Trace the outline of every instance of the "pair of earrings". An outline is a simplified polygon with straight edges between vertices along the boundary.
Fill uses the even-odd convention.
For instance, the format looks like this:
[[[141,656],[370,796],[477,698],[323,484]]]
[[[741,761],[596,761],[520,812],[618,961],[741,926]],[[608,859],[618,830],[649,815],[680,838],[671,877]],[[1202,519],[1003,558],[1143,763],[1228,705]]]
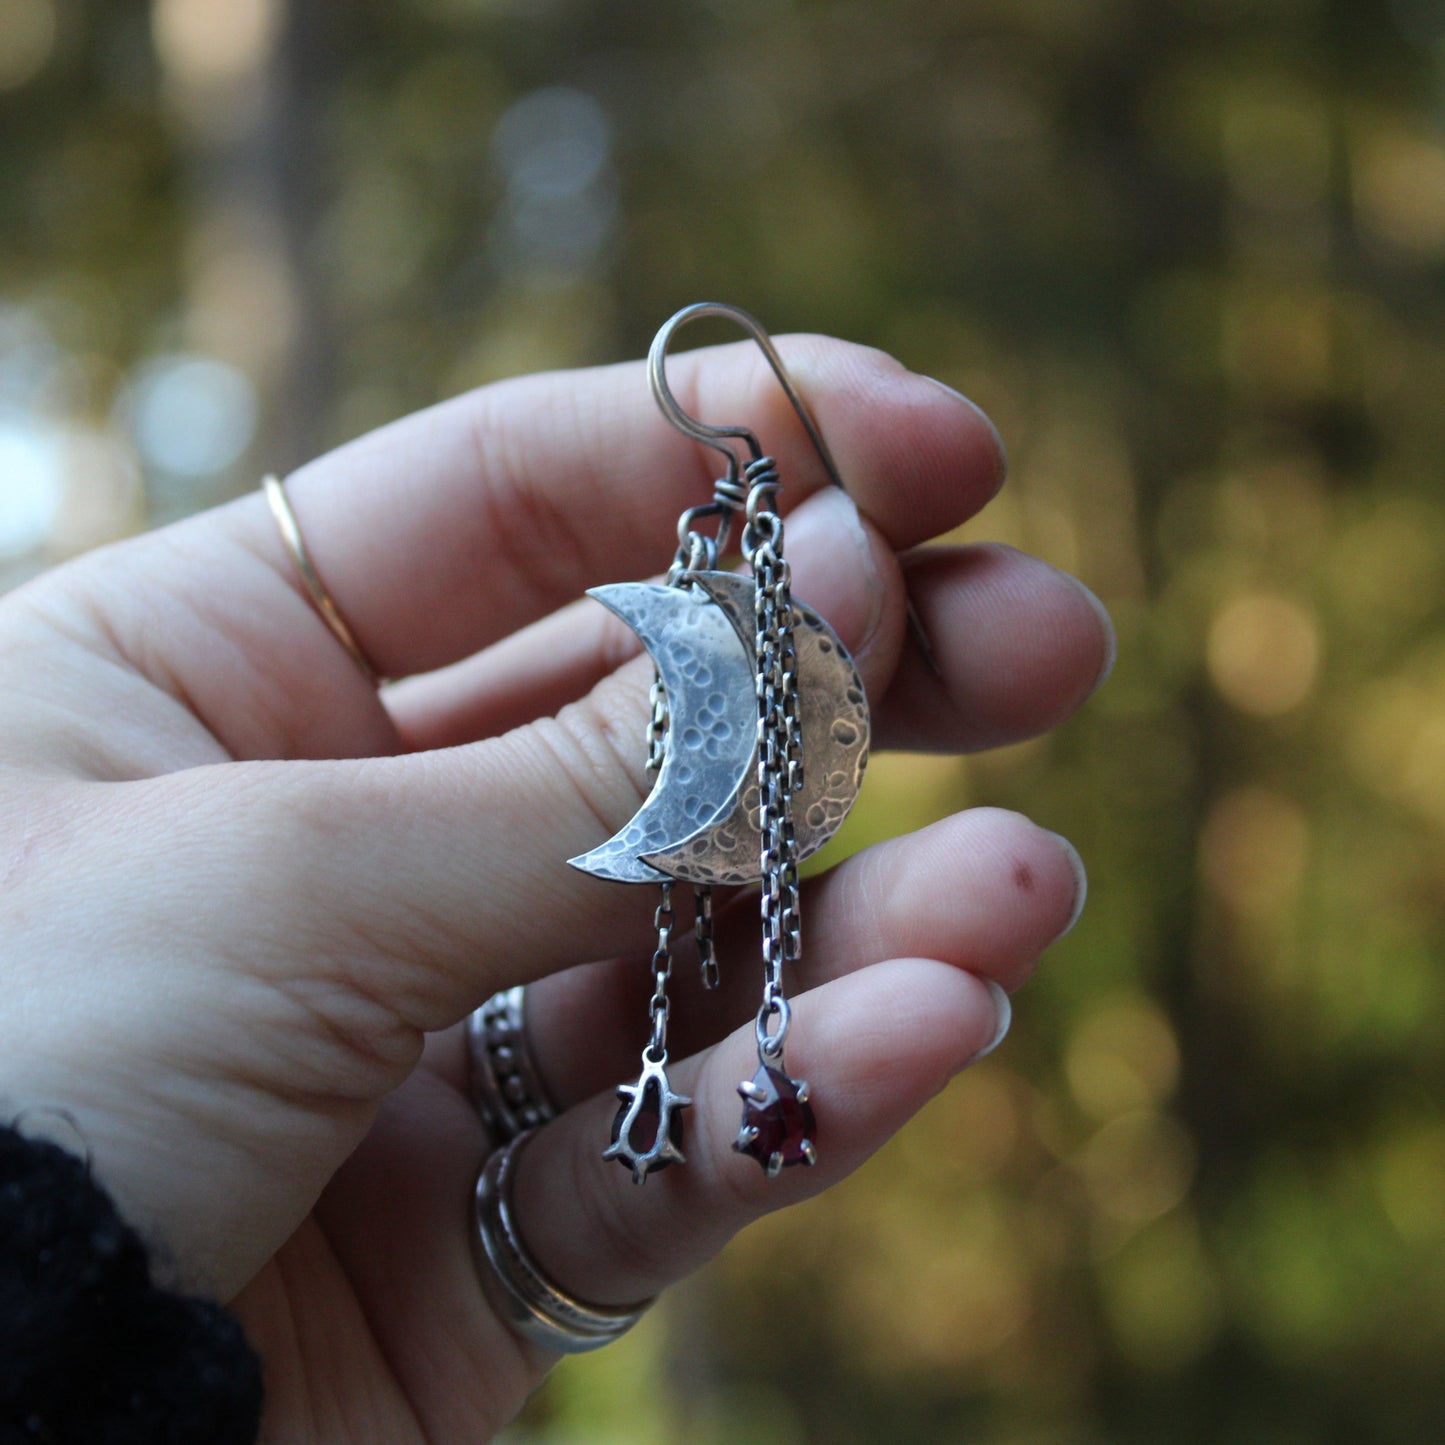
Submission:
[[[695,931],[705,987],[719,981],[712,940],[713,887],[761,884],[762,1001],[756,1019],[758,1070],[739,1086],[744,1110],[734,1149],[755,1158],[772,1178],[786,1166],[816,1162],[816,1126],[806,1081],[788,1076],[783,1051],[792,1016],[783,981],[802,949],[798,865],[836,833],[857,795],[867,762],[869,717],[863,686],[852,660],[826,621],[792,598],[776,465],[747,426],[708,426],[682,411],[667,384],[664,362],[677,329],[701,317],[724,316],[743,327],[763,352],[836,485],[843,485],[820,433],[762,326],[739,307],[703,302],[676,313],[657,334],[648,359],[653,395],[669,423],[727,458],[711,502],[684,511],[678,523],[679,547],[664,584],[622,582],[589,591],[633,629],[654,661],[655,675],[647,734],[653,789],[635,816],[608,841],[569,862],[599,877],[659,887],[649,1035],[638,1080],[618,1087],[621,1103],[604,1156],[622,1161],[638,1184],[671,1162],[684,1162],[682,1111],[692,1100],[672,1090],[666,1070],[675,885],[690,882],[695,892]],[[752,576],[719,570],[738,512],[743,516],[739,547]],[[712,536],[698,528],[715,518]],[[731,443],[746,447],[746,463]]]

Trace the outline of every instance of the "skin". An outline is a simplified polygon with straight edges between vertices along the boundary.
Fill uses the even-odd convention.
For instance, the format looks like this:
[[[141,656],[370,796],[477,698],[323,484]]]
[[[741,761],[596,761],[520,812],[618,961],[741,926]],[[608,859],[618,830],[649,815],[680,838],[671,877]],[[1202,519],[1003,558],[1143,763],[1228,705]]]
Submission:
[[[379,673],[407,680],[373,689],[312,611],[260,494],[61,567],[0,601],[0,952],[5,970],[0,1089],[8,1113],[66,1111],[124,1213],[152,1242],[165,1279],[231,1299],[266,1363],[268,1441],[402,1444],[482,1438],[510,1420],[553,1360],[500,1325],[477,1286],[466,1225],[471,1186],[490,1145],[465,1099],[459,1021],[496,989],[527,981],[533,1047],[561,1114],[522,1156],[515,1199],[528,1243],[547,1272],[578,1295],[605,1304],[643,1299],[707,1261],[751,1218],[818,1193],[857,1167],[996,1035],[1000,1019],[987,980],[1014,990],[1077,912],[1083,881],[1063,841],[1016,814],[975,809],[865,851],[807,885],[788,1068],[814,1085],[822,1160],[772,1180],[729,1148],[738,1123],[737,1082],[755,1069],[756,903],[724,900],[719,929],[725,988],[703,1000],[689,968],[678,969],[671,1045],[673,1085],[697,1099],[687,1121],[689,1162],[634,1189],[625,1170],[600,1159],[621,1081],[635,1076],[645,1014],[652,895],[578,874],[562,863],[619,827],[645,795],[641,740],[651,668],[627,630],[578,595],[590,584],[652,574],[672,555],[676,514],[710,495],[711,457],[659,421],[639,365],[507,381],[403,420],[309,464],[287,488],[322,577]],[[1113,642],[1099,605],[1073,580],[1004,547],[913,549],[978,512],[1002,483],[1005,462],[994,430],[971,403],[876,352],[813,336],[781,342],[858,506],[827,486],[801,428],[749,344],[679,356],[669,370],[682,406],[706,419],[748,418],[779,460],[796,592],[826,615],[856,655],[873,703],[876,746],[961,752],[1034,735],[1068,717],[1106,673]],[[904,631],[905,584],[938,658],[935,678]]]

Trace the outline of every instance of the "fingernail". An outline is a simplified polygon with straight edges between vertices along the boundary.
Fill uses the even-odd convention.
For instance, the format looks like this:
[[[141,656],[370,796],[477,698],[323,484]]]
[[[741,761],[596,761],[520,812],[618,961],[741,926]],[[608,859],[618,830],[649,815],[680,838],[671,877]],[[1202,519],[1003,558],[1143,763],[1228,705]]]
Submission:
[[[1008,476],[1009,464],[1007,449],[1001,434],[990,416],[969,397],[934,377],[916,374],[969,408],[982,422],[992,437],[998,461],[995,479],[990,499],[998,493]]]
[[[995,1030],[989,1042],[967,1060],[965,1066],[975,1063],[993,1053],[1008,1035],[1012,1019],[1012,1007],[1010,997],[1000,984],[991,979],[983,980],[988,991],[994,1008],[996,1020]]]
[[[1072,867],[1075,877],[1075,895],[1071,914],[1062,929],[1050,942],[1055,944],[1072,930],[1082,914],[1087,900],[1088,890],[1087,872],[1081,856],[1071,842],[1059,834],[1044,830],[1057,842]]]
[[[1105,656],[1099,673],[1090,690],[1090,696],[1104,684],[1112,673],[1117,657],[1117,637],[1111,617],[1103,603],[1091,589],[1077,578],[1069,577],[1070,581],[1077,587],[1098,617],[1105,637]]]
[[[862,653],[869,645],[883,614],[884,590],[867,532],[855,503],[842,488],[828,485],[811,496],[787,517],[787,541],[792,550],[798,596],[822,613],[854,653]]]

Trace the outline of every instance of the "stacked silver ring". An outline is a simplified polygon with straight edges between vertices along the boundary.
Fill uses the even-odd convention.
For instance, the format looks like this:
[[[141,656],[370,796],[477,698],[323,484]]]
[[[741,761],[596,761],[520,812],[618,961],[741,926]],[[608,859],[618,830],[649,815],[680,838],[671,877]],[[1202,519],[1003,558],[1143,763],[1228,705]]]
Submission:
[[[476,1184],[473,1241],[483,1289],[501,1319],[519,1335],[549,1350],[561,1353],[584,1353],[610,1343],[632,1328],[652,1305],[653,1299],[622,1307],[590,1305],[564,1292],[546,1277],[521,1240],[513,1216],[512,1189],[517,1156],[534,1135],[528,1130],[492,1154],[483,1168]]]
[[[519,1335],[556,1353],[580,1353],[602,1347],[630,1329],[653,1303],[652,1299],[619,1309],[593,1305],[575,1298],[550,1281],[522,1242],[513,1213],[512,1190],[517,1158],[538,1127],[554,1118],[556,1111],[544,1089],[526,1037],[525,990],[519,986],[494,995],[466,1019],[466,1034],[472,1102],[497,1147],[484,1164],[475,1186],[472,1243],[482,1289],[502,1320]]]
[[[525,989],[519,986],[495,994],[467,1018],[466,1030],[472,1102],[496,1144],[504,1144],[554,1118],[556,1112],[543,1087],[526,1038]]]

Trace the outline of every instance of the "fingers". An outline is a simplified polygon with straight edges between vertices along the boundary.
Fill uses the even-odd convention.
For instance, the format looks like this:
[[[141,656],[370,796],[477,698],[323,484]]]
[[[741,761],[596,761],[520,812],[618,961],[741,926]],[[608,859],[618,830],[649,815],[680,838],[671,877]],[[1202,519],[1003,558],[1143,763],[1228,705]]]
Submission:
[[[359,986],[398,1001],[409,1024],[431,1030],[451,1023],[498,986],[534,978],[585,960],[630,952],[646,942],[646,912],[632,890],[578,873],[563,862],[602,842],[636,812],[646,792],[640,736],[653,669],[638,658],[556,715],[471,747],[351,763],[311,764],[291,769],[255,764],[217,782],[234,794],[238,836],[269,840],[267,865],[276,879],[278,947],[299,927],[332,938],[322,958],[341,956]],[[887,646],[869,648],[861,661],[870,688],[891,664]],[[866,607],[852,613],[849,631],[869,626]],[[896,649],[902,619],[896,608],[889,629]],[[880,567],[893,559],[883,548]]]
[[[1103,606],[1090,590],[1075,579],[1007,546],[989,544],[974,547],[921,549],[902,560],[908,591],[927,635],[942,641],[935,649],[936,673],[914,648],[903,649],[879,715],[875,746],[883,750],[978,751],[1035,736],[1067,719],[1107,678],[1115,660],[1115,634]]]
[[[638,658],[558,715],[470,747],[349,762],[199,767],[113,798],[148,842],[147,896],[228,938],[245,919],[242,966],[253,975],[305,987],[332,1030],[367,1055],[374,1053],[374,1010],[357,1004],[381,1002],[407,1029],[433,1031],[457,1020],[495,989],[597,958],[627,954],[647,946],[648,912],[633,890],[578,874],[563,861],[600,843],[636,811],[646,790],[640,740],[652,667]],[[900,590],[883,579],[881,616],[874,618],[867,587],[854,588],[855,568],[826,567],[814,567],[817,589],[843,588],[833,599],[850,642],[863,635],[862,665],[871,690],[888,674],[902,629]],[[1096,671],[1101,634],[1089,604],[1040,565],[1000,552],[996,576],[1035,566],[1089,630],[1095,656],[1075,672],[1074,686]],[[885,580],[894,555],[875,537],[875,564]],[[835,535],[821,554],[835,557],[850,544]],[[873,954],[939,950],[891,944]]]
[[[641,650],[635,633],[600,604],[584,599],[508,638],[479,655],[439,673],[411,678],[388,690],[387,706],[411,746],[437,747],[466,742],[557,711]],[[876,687],[892,672],[906,613],[902,577],[896,556],[881,534],[862,519],[848,497],[831,486],[807,499],[787,520],[786,545],[796,595],[818,610],[843,639]]]
[[[400,676],[452,663],[560,606],[593,583],[652,573],[671,559],[678,513],[710,499],[714,458],[659,417],[639,364],[515,379],[471,393],[384,428],[305,467],[287,480],[287,490],[321,576],[372,664],[385,675]],[[1003,465],[995,431],[973,405],[875,351],[819,337],[792,337],[780,343],[857,503],[895,548],[914,545],[970,517],[996,491]],[[759,352],[745,343],[686,353],[668,365],[673,386],[684,407],[703,417],[747,420],[779,461],[788,509],[825,483],[820,462]],[[199,526],[221,526],[271,561],[290,581],[290,564],[258,495]]]
[[[646,791],[640,740],[652,668],[637,658],[558,714],[470,747],[347,764],[312,764],[298,769],[241,771],[230,781],[243,834],[273,839],[269,866],[285,883],[275,917],[279,930],[301,927],[341,938],[321,958],[342,950],[365,988],[404,1002],[403,1017],[416,1028],[435,1029],[455,1020],[498,986],[645,946],[647,913],[629,889],[579,874],[563,863],[607,838],[637,810]],[[942,566],[922,591],[934,619],[955,608],[949,631],[981,611],[977,621],[984,672],[976,679],[968,659],[953,659],[931,707],[943,720],[935,735],[960,726],[947,712],[949,687],[969,695],[989,728],[1049,721],[1092,686],[1108,644],[1096,613],[1080,590],[1046,568],[1005,550],[964,555],[961,573]],[[881,615],[874,617],[867,587],[856,587],[851,568],[815,568],[818,590],[832,590],[845,633],[865,636],[861,664],[870,690],[891,672],[902,629],[901,590],[885,581],[894,555],[875,538]],[[1030,656],[1014,671],[1006,666],[1006,648],[1015,642],[1008,607],[1035,593],[1050,598],[1043,612],[1072,661]],[[989,668],[997,679],[1021,678],[1026,697],[997,699],[988,691]],[[832,555],[849,544],[834,539]]]
[[[898,593],[884,592],[886,614],[855,648],[855,658],[866,668],[875,649],[899,657],[880,696],[873,696],[875,749],[974,751],[1036,735],[1063,720],[1104,681],[1113,660],[1113,629],[1093,594],[1069,576],[1008,547],[990,545],[930,548],[903,559],[908,591],[932,645],[937,675],[912,645],[898,646]],[[412,678],[389,690],[388,706],[407,745],[417,749],[453,746],[498,734],[558,710],[640,651],[635,634],[604,608],[586,600],[563,609],[471,659],[435,674]],[[838,529],[801,530],[788,546],[799,555],[797,595],[832,617],[807,584],[838,594]],[[857,585],[842,604],[862,613],[870,592]],[[823,493],[802,505],[800,522],[837,494]]]
[[[1071,928],[1082,907],[1086,887],[1079,857],[1067,842],[1016,813],[986,807],[956,815],[905,837],[874,845],[803,886],[804,947],[787,983],[791,991],[810,990],[889,958],[928,957],[1014,990],[1029,977],[1041,952]],[[527,1022],[530,1050],[554,1105],[564,1109],[634,1071],[646,1020],[645,1001],[650,982],[647,954],[574,969],[538,980],[527,988]],[[716,991],[703,990],[690,944],[679,928],[671,992],[673,1052],[682,1055],[699,1050],[754,1016],[759,1003],[758,902],[752,893],[736,896],[718,919],[716,940],[722,983]]]
[[[638,657],[559,714],[472,747],[360,760],[284,765],[257,763],[191,771],[167,781],[152,805],[187,822],[179,829],[166,822],[166,847],[176,847],[179,878],[266,880],[263,891],[276,903],[252,937],[255,955],[270,967],[296,969],[296,938],[313,940],[301,968],[344,991],[394,1001],[399,1017],[415,1029],[432,1030],[453,1022],[500,985],[640,946],[646,929],[633,891],[577,872],[564,863],[604,840],[637,810],[648,789],[641,740],[653,667]],[[230,930],[240,900],[214,881],[201,894],[222,937]],[[854,635],[872,614],[869,605],[850,607],[852,582],[844,578],[835,599],[841,626]],[[877,569],[891,573],[894,648],[901,629],[901,596],[893,553],[877,540]],[[892,660],[881,646],[863,663],[870,686]],[[752,732],[754,702],[749,695],[735,725]],[[225,833],[197,831],[213,827],[219,812]]]
[[[773,1210],[816,1194],[854,1170],[994,1037],[998,1018],[990,992],[979,980],[936,961],[890,960],[797,998],[786,1071],[808,1082],[816,1123],[817,1167],[792,1167],[770,1181],[755,1162],[731,1150],[742,1117],[737,1085],[757,1071],[757,1049],[752,1027],[740,1029],[712,1048],[667,1070],[674,1088],[695,1100],[685,1116],[685,1166],[673,1166],[636,1188],[627,1171],[600,1157],[618,1102],[610,1093],[595,1096],[540,1130],[519,1161],[514,1211],[528,1246],[549,1276],[597,1304],[620,1304],[646,1297],[702,1265],[744,1225]]]
[[[815,1168],[794,1167],[770,1181],[754,1161],[732,1152],[742,1108],[736,1085],[758,1067],[752,1027],[668,1068],[673,1084],[696,1101],[685,1115],[685,1165],[674,1165],[635,1188],[627,1170],[601,1158],[618,1102],[610,1088],[538,1131],[519,1156],[513,1207],[522,1241],[550,1279],[573,1295],[600,1305],[629,1303],[654,1294],[711,1258],[736,1231],[755,1218],[823,1190],[856,1168],[994,1037],[1000,1019],[986,985],[933,960],[893,960],[799,997],[786,1067],[811,1085],[819,1161]],[[479,1125],[459,1094],[422,1069],[384,1102],[372,1132],[337,1174],[317,1208],[326,1254],[319,1267],[343,1272],[384,1363],[385,1374],[415,1406],[426,1439],[454,1439],[503,1426],[553,1358],[515,1337],[488,1311],[472,1258],[464,1204],[485,1152]],[[308,1342],[262,1337],[257,1341],[269,1359],[284,1360]],[[247,1323],[268,1319],[255,1299],[237,1302]],[[275,1394],[285,1395],[288,1372],[278,1368]],[[419,1329],[416,1321],[446,1321],[445,1329]],[[330,1339],[314,1339],[312,1349],[335,1348]],[[294,1258],[287,1273],[302,1274]]]
[[[711,455],[667,426],[651,403],[641,365],[514,380],[455,399],[332,452],[288,479],[286,490],[320,580],[378,673],[397,677],[447,666],[557,609],[593,583],[652,574],[672,559],[677,515],[711,496]],[[260,491],[230,505],[94,556],[41,591],[65,640],[80,638],[107,663],[118,660],[196,716],[217,743],[235,758],[350,757],[395,751],[400,743],[374,691],[322,622]],[[890,548],[915,544],[972,516],[1002,480],[1002,456],[993,428],[969,402],[874,351],[805,336],[783,344],[857,502]],[[683,404],[748,418],[779,460],[788,512],[825,484],[820,464],[775,380],[751,345],[690,352],[673,363],[674,386]]]

